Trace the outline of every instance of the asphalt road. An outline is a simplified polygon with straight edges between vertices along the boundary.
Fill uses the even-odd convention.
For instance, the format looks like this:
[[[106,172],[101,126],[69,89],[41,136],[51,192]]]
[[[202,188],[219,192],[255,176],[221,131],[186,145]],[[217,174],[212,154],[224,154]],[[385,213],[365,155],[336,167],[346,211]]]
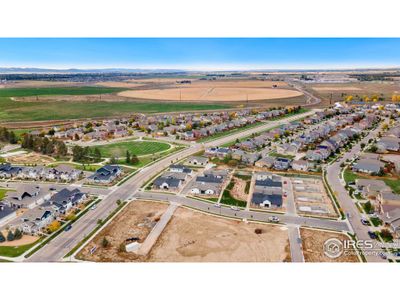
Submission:
[[[205,212],[226,217],[245,219],[252,221],[268,222],[269,217],[276,216],[280,219],[280,224],[289,224],[299,226],[307,226],[317,228],[339,231],[348,231],[349,229],[348,224],[344,221],[328,219],[323,219],[291,215],[279,214],[271,212],[249,211],[242,209],[238,210],[234,210],[230,207],[226,206],[216,207],[211,203],[194,199],[188,197],[171,194],[152,192],[145,192],[141,191],[133,195],[137,198],[152,200],[166,201],[173,202]]]
[[[369,228],[361,223],[361,216],[353,200],[349,195],[344,185],[340,178],[341,169],[340,165],[348,159],[351,160],[357,155],[361,153],[361,143],[368,144],[368,140],[376,137],[381,128],[383,121],[377,129],[372,131],[348,152],[345,153],[342,158],[338,159],[337,161],[326,168],[326,177],[327,181],[338,200],[342,209],[346,214],[349,222],[354,232],[359,240],[369,241],[371,240],[368,234],[368,230]],[[383,262],[381,258],[374,255],[365,255],[368,262]]]
[[[73,247],[93,230],[96,226],[98,219],[105,219],[116,207],[116,200],[129,200],[144,183],[158,174],[170,165],[184,158],[194,154],[206,147],[222,145],[242,137],[255,133],[267,130],[279,125],[285,124],[294,120],[299,119],[314,113],[314,111],[310,111],[305,113],[296,115],[276,121],[268,121],[263,125],[243,131],[202,144],[192,143],[190,147],[167,157],[154,164],[142,169],[135,175],[118,187],[114,187],[110,193],[98,204],[96,209],[87,213],[74,223],[71,230],[62,233],[41,249],[30,257],[27,261],[34,262],[49,262],[60,261]],[[309,219],[300,220],[294,218],[293,222],[309,226],[320,227],[317,225],[322,224],[322,228],[332,226],[340,230],[346,230],[347,224],[329,220],[321,221]],[[259,217],[260,219],[265,220],[265,214],[253,213],[255,218]],[[193,204],[201,201],[192,201]],[[244,212],[237,212],[240,214]]]

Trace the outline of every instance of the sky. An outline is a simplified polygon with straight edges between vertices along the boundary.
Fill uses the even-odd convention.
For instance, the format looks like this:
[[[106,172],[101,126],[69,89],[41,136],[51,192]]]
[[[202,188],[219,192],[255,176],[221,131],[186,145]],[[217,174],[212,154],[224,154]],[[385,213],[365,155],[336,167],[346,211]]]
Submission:
[[[400,39],[392,38],[242,38],[13,38],[0,38],[0,67],[78,68],[132,68],[202,70],[257,70],[280,69],[326,69],[400,67]]]

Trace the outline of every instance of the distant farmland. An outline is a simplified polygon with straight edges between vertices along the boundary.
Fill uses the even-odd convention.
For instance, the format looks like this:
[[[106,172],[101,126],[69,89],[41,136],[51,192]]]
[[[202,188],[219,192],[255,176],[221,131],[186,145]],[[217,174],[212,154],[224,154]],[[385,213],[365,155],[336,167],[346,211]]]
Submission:
[[[36,96],[50,97],[70,95],[72,97],[82,95],[98,95],[103,94],[112,96],[115,93],[125,89],[95,86],[93,87],[52,87],[30,88],[4,88],[0,89],[0,122],[29,121],[40,121],[61,120],[104,117],[112,117],[132,114],[138,112],[150,113],[165,112],[187,111],[192,110],[212,110],[230,108],[231,106],[227,104],[181,103],[172,102],[168,103],[160,103],[156,101],[137,102],[135,101],[121,101],[117,102],[103,101],[57,101],[57,97],[53,101],[49,100],[45,101],[35,101]],[[20,98],[22,97],[30,97],[30,101],[14,101],[13,98]]]

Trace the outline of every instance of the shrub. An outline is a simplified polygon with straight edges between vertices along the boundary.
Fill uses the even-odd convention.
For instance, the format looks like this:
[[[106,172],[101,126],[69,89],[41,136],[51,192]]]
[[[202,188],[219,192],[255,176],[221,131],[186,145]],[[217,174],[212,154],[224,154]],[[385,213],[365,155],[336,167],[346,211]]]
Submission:
[[[253,231],[257,234],[262,234],[263,232],[263,230],[259,228],[257,228]]]
[[[107,248],[109,245],[109,241],[105,238],[107,237],[104,237],[101,243],[101,244],[103,248]]]

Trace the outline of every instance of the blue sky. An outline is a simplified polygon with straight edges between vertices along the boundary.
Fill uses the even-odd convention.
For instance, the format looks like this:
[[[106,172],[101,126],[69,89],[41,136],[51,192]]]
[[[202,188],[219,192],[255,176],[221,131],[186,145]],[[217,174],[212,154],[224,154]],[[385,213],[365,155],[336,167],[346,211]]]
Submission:
[[[65,38],[56,39],[46,38],[24,38],[8,39],[0,39],[0,67],[31,67],[64,68],[177,68],[193,70],[274,69],[331,68],[388,67],[400,67],[400,39],[332,38],[195,38]]]

